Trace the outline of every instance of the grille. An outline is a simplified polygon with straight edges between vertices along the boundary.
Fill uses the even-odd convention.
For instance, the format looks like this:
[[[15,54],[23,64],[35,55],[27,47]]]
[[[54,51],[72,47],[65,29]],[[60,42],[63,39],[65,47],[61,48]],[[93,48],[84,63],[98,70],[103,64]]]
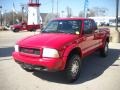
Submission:
[[[40,55],[40,49],[36,49],[28,48],[20,47],[20,52],[26,53],[29,54]]]

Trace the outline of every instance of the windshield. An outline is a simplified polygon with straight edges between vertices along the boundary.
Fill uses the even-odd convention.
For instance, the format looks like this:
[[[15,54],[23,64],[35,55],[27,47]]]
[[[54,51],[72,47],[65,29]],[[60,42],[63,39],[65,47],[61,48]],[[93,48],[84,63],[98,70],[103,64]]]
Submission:
[[[42,30],[43,34],[44,32],[47,33],[70,33],[75,34],[75,33],[80,31],[81,25],[81,21],[79,20],[54,20],[50,22],[49,22],[45,29]]]

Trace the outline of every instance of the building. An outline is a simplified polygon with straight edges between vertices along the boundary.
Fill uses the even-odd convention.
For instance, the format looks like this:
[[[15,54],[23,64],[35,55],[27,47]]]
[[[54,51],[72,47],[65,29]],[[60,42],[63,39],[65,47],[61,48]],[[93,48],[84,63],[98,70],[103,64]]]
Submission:
[[[103,16],[99,17],[90,17],[88,18],[94,19],[97,25],[100,26],[105,25],[110,26],[108,25],[115,26],[116,21],[116,17]],[[120,23],[120,15],[119,18],[118,23]]]

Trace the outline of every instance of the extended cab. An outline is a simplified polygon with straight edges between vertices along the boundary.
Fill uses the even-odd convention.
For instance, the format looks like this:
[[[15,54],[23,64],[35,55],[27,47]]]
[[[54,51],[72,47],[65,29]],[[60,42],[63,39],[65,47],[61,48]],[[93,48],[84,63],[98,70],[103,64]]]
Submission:
[[[81,18],[59,18],[54,20],[53,20],[50,22],[48,24],[41,32],[40,34],[35,35],[27,37],[17,42],[15,46],[15,51],[13,52],[13,56],[14,60],[18,63],[26,70],[34,70],[36,69],[50,71],[64,71],[68,81],[71,82],[75,81],[79,76],[80,74],[81,64],[82,58],[83,58],[99,49],[100,53],[100,55],[104,57],[107,56],[108,52],[108,48],[109,38],[110,36],[109,29],[105,28],[98,29],[95,22],[91,19]]]

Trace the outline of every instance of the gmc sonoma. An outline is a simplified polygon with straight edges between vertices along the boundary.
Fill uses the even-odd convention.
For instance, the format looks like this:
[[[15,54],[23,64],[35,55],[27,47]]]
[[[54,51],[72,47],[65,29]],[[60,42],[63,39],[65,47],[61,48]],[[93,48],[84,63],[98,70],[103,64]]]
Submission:
[[[91,19],[81,18],[59,18],[49,22],[47,26],[43,29],[42,28],[41,33],[36,35],[30,36],[18,41],[15,46],[15,50],[13,53],[13,57],[16,62],[24,69],[28,71],[38,70],[53,71],[64,71],[67,81],[72,82],[76,80],[77,80],[80,75],[81,65],[82,58],[83,58],[97,50],[99,51],[101,56],[106,57],[108,53],[108,48],[109,38],[110,36],[109,29],[105,28],[102,28],[98,29],[95,22]]]

